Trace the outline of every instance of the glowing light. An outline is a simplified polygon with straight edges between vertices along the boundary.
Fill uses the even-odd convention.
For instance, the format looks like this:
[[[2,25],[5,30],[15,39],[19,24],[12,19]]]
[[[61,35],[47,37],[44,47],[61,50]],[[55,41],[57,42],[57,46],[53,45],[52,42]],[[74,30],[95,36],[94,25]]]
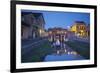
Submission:
[[[42,30],[40,29],[39,31],[41,35],[42,31]]]

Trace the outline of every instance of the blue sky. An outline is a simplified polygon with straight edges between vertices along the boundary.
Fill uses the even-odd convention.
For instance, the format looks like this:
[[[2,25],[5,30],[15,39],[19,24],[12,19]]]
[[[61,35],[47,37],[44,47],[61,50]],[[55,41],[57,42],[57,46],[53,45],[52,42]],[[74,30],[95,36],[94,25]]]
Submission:
[[[21,10],[27,12],[39,13],[43,13],[44,18],[45,22],[45,29],[57,27],[66,28],[71,27],[69,26],[74,25],[72,24],[76,21],[84,21],[87,25],[90,24],[90,14],[89,13],[85,13],[73,12],[62,12],[48,11],[41,11],[27,10]]]

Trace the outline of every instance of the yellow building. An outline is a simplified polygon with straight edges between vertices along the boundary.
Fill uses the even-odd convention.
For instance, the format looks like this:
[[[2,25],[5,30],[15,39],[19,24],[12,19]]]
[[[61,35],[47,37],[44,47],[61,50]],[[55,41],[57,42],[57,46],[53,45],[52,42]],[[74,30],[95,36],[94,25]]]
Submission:
[[[71,26],[70,31],[74,32],[76,36],[81,37],[89,37],[89,32],[90,34],[89,27],[82,21],[77,21],[74,23],[75,24]]]

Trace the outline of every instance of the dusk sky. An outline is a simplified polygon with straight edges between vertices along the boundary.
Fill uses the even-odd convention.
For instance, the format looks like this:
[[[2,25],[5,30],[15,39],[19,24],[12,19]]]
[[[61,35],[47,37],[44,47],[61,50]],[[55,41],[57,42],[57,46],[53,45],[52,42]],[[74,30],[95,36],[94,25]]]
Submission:
[[[72,26],[74,22],[77,21],[84,21],[87,25],[90,24],[90,14],[88,13],[82,13],[76,12],[78,13],[74,12],[61,12],[47,11],[41,11],[27,10],[23,10],[21,11],[28,12],[39,13],[43,13],[44,18],[45,22],[45,29],[57,27],[67,28],[71,26],[71,24]]]

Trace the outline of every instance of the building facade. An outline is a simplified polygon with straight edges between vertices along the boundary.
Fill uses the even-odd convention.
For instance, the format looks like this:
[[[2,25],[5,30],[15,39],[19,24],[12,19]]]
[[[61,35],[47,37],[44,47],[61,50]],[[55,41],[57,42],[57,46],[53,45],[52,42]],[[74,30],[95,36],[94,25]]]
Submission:
[[[21,38],[24,39],[29,39],[29,38],[33,39],[38,37],[42,37],[45,31],[44,29],[45,23],[43,16],[43,14],[42,13],[38,13],[26,12],[21,12]]]
[[[82,37],[89,37],[90,35],[90,30],[89,26],[87,26],[85,22],[81,21],[77,21],[71,26],[70,31],[73,32],[74,32],[75,36]]]

